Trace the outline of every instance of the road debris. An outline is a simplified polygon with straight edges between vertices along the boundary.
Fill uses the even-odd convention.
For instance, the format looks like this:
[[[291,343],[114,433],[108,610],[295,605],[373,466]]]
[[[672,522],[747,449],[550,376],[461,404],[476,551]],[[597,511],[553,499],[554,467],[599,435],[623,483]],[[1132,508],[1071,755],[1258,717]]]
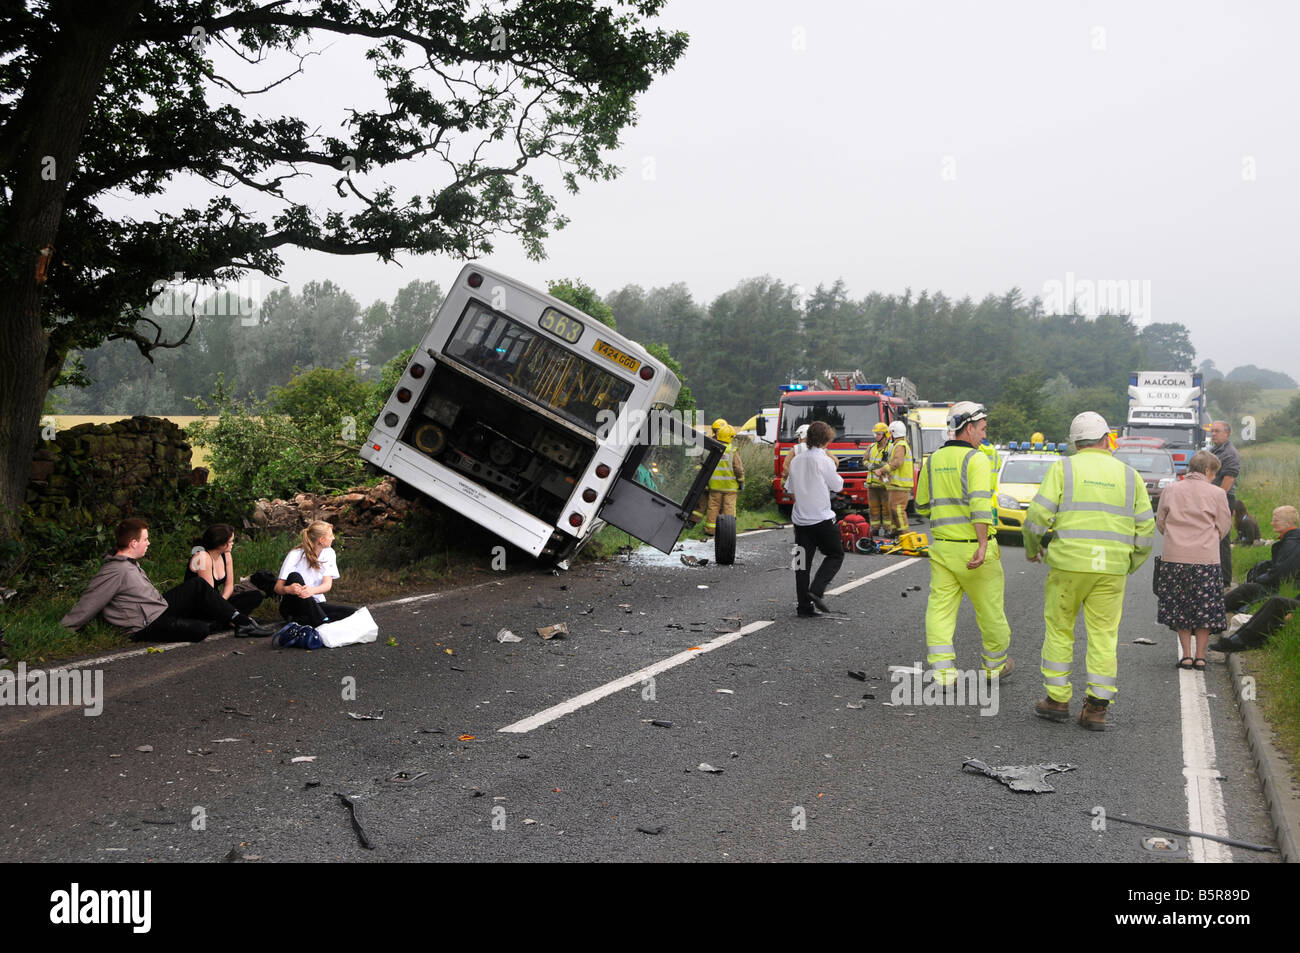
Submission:
[[[537,823],[535,819],[529,818],[525,818],[522,823],[527,826],[535,825]]]
[[[709,586],[708,585],[700,584],[701,585],[697,585],[697,589],[704,590],[709,588]]]
[[[318,756],[297,756],[291,759],[290,758],[290,763],[311,763],[316,761]]]
[[[142,823],[156,825],[174,825],[179,823],[175,820],[159,819],[141,818]]]
[[[707,763],[699,763],[697,770],[708,773],[715,774],[719,774],[723,773],[723,769],[715,767]]]
[[[155,750],[152,745],[140,745],[135,748],[136,752],[147,753],[151,753]]]
[[[646,827],[648,826],[639,826],[635,829],[639,832],[652,836],[660,834],[663,830],[663,826]]]
[[[859,710],[865,707],[861,704],[850,702],[846,704],[846,708],[850,709]]]
[[[722,688],[718,688],[720,689],[715,689],[715,693],[719,693],[723,694],[734,695],[735,694],[734,690]]]
[[[1158,643],[1150,639],[1144,637],[1140,637],[1133,640],[1133,644],[1150,645],[1157,645]]]
[[[335,796],[339,798],[348,808],[352,826],[362,847],[368,850],[374,849],[372,844],[358,818],[354,799],[348,795],[340,792],[335,792]]]
[[[682,564],[691,567],[700,567],[708,565],[710,559],[683,554],[680,558]]]
[[[865,682],[867,679],[867,673],[862,670],[849,670],[847,673],[850,678]]]
[[[228,706],[222,708],[222,712],[225,713],[238,715],[244,717],[252,717],[251,713],[239,710],[233,707]]]
[[[226,737],[228,738],[214,739],[209,743],[237,743],[245,739],[243,739],[232,737]]]
[[[359,713],[350,711],[346,713],[349,718],[355,720],[384,720],[384,710],[378,710],[378,711],[366,714]]]
[[[1216,841],[1230,846],[1262,852],[1279,852],[1279,848],[1272,845],[1261,845],[1220,836],[1198,832],[1186,829],[1161,825],[1143,821],[1138,819],[1120,816],[1107,812],[1106,821],[1115,821],[1136,826],[1140,826],[1168,833]],[[1086,811],[1085,814],[1091,815],[1092,811]]]
[[[442,734],[446,734],[446,730],[442,728],[419,728],[416,733]]]
[[[1076,765],[1061,763],[1049,763],[1030,765],[1014,765],[992,767],[977,759],[967,759],[962,766],[963,770],[972,773],[980,773],[999,781],[1014,791],[1029,793],[1052,793],[1056,790],[1045,780],[1049,774],[1076,770]]]
[[[462,734],[458,740],[464,742],[475,740],[476,736],[469,734]]]
[[[384,779],[386,783],[399,784],[409,784],[414,783],[427,775],[427,771],[412,771],[400,770]]]
[[[501,628],[496,635],[496,640],[500,643],[515,643],[523,641],[521,637],[517,636],[508,629]]]
[[[567,623],[562,622],[536,629],[538,634],[543,640],[550,640],[557,637],[562,638],[566,637],[569,633]]]
[[[654,726],[664,728],[671,728],[675,725],[673,722],[664,720],[653,719],[646,722]]]
[[[305,782],[303,790],[308,790],[317,787],[321,786],[321,781],[317,779],[310,779]]]

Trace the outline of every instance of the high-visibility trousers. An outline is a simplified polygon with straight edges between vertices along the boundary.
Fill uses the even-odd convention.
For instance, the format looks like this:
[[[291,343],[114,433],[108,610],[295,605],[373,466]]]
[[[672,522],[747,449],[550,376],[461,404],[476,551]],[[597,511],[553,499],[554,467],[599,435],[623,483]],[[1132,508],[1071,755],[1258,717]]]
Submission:
[[[1087,695],[1102,700],[1113,700],[1117,693],[1117,644],[1127,577],[1123,575],[1077,572],[1051,568],[1045,586],[1045,635],[1041,656],[1041,670],[1048,697],[1057,702],[1069,702],[1072,696],[1071,674],[1073,661],[1076,619],[1082,606],[1087,633],[1086,665],[1087,671]]]
[[[901,490],[891,489],[888,492],[888,508],[896,526],[900,533],[908,530],[909,526],[906,511],[911,495],[910,490],[905,489]]]
[[[888,488],[882,485],[868,485],[868,497],[869,519],[873,526],[881,528],[887,527],[891,521],[888,505]]]
[[[989,540],[985,561],[977,570],[965,568],[977,549],[977,543],[934,539],[929,546],[930,589],[926,612],[927,661],[938,684],[953,684],[957,679],[954,634],[963,593],[970,598],[981,633],[983,669],[991,673],[1000,673],[1006,662],[1010,641],[1010,628],[1004,610],[1004,573],[996,540]]]
[[[724,515],[735,516],[738,491],[721,491],[709,490],[708,495],[708,505],[705,523],[705,532],[707,536],[714,536],[716,529],[716,525],[719,512]]]

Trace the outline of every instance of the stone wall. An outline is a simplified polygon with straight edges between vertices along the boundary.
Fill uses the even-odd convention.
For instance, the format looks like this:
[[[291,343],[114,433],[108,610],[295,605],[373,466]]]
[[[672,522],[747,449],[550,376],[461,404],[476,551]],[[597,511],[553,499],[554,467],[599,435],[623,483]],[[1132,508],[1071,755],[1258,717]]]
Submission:
[[[397,495],[394,478],[389,477],[375,486],[355,488],[342,495],[330,496],[309,493],[297,494],[290,500],[258,500],[246,526],[275,531],[297,532],[314,520],[322,520],[335,526],[336,530],[351,535],[366,535],[398,522],[412,504]]]
[[[167,419],[138,416],[108,424],[85,424],[43,436],[31,464],[26,499],[34,525],[55,524],[65,529],[100,526],[112,527],[123,518],[135,515],[157,518],[161,512],[176,506],[192,480],[191,449],[182,429]]]

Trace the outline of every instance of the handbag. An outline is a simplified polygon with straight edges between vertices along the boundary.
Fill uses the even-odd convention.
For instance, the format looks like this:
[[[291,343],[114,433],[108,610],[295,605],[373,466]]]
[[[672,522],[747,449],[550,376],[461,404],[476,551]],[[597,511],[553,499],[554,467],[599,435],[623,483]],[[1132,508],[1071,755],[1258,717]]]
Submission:
[[[1159,596],[1160,592],[1160,577],[1163,563],[1160,556],[1154,556],[1153,561],[1152,588],[1154,594]]]

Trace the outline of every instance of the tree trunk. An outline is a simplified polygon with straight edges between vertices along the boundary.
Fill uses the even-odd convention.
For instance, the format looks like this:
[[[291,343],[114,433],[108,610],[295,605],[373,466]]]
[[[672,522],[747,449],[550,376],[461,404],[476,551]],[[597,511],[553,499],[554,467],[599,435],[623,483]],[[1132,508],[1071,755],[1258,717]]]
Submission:
[[[48,17],[57,27],[38,61],[6,132],[17,142],[10,168],[4,170],[12,191],[0,241],[4,259],[0,269],[0,543],[17,540],[31,458],[40,434],[39,420],[46,393],[60,371],[65,355],[52,352],[42,318],[44,282],[59,268],[58,229],[65,210],[66,190],[76,168],[82,138],[114,49],[139,14],[142,1],[103,3],[99,0],[67,0],[51,4]]]

